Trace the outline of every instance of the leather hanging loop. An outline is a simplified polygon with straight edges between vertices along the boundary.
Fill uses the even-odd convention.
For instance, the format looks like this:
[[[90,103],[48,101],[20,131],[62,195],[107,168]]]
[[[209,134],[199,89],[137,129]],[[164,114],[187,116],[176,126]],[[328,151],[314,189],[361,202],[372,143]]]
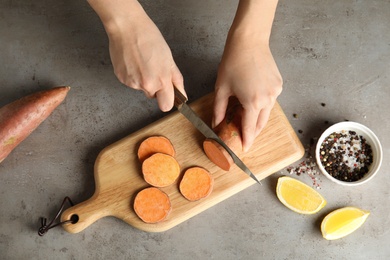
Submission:
[[[72,206],[74,205],[70,198],[69,197],[65,197],[58,212],[57,213],[54,219],[47,225],[47,219],[45,218],[41,218],[41,226],[38,231],[38,235],[41,236],[42,236],[48,232],[48,230],[57,226],[61,225],[65,223],[69,223],[69,222],[73,223],[73,220],[71,219],[67,220],[54,224],[55,221],[60,217],[62,212],[64,211],[65,203],[68,202]]]

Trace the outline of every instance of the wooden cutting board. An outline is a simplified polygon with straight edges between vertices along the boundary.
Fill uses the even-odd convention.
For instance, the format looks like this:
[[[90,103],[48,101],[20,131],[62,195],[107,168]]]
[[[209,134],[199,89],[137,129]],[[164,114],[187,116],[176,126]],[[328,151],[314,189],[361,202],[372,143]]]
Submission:
[[[152,232],[162,232],[175,226],[252,185],[257,183],[234,165],[229,172],[222,171],[210,161],[203,152],[202,145],[204,138],[183,115],[176,111],[167,116],[105,148],[98,156],[95,163],[94,175],[96,184],[95,193],[91,198],[64,211],[61,217],[61,221],[72,219],[77,219],[77,223],[71,223],[63,224],[64,229],[71,233],[80,232],[99,219],[106,216],[114,216],[141,230]],[[187,168],[193,166],[200,166],[206,168],[214,178],[214,188],[209,197],[195,202],[188,201],[180,193],[178,188],[179,178],[175,184],[161,189],[168,194],[172,205],[172,211],[165,221],[154,224],[148,224],[141,221],[135,213],[132,206],[136,193],[149,186],[142,178],[141,165],[137,157],[137,150],[141,141],[152,135],[163,135],[170,139],[176,149],[176,158],[180,165],[183,172]],[[272,111],[267,125],[255,141],[251,149],[240,158],[256,176],[260,180],[286,167],[304,156],[304,148],[278,103],[276,103]],[[211,122],[213,97],[212,93],[190,104],[193,110],[207,123]]]

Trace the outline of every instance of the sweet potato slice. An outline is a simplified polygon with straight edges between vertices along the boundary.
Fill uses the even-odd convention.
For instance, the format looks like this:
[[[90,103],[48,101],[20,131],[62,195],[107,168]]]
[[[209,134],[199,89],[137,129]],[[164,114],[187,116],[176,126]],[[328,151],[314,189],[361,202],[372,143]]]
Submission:
[[[180,173],[180,167],[178,163],[174,157],[161,153],[155,153],[148,158],[143,161],[142,166],[142,171],[145,181],[151,185],[155,187],[165,187],[170,185],[174,183],[178,177]]]
[[[203,143],[203,148],[205,152],[207,157],[216,165],[225,171],[229,171],[231,167],[234,163],[233,159],[229,154],[219,143],[212,139],[206,139]]]
[[[201,167],[191,167],[185,171],[184,175],[180,183],[179,188],[182,195],[187,199],[191,201],[196,201],[206,197],[211,193],[213,188],[214,180],[210,173],[205,169]]]
[[[142,190],[137,194],[135,198],[133,207],[135,212],[140,219],[146,223],[157,223],[162,221],[166,219],[169,214],[171,210],[171,203],[169,198],[167,194],[157,188],[153,187],[149,187]]]
[[[0,163],[10,154],[13,149],[17,146],[31,134],[53,111],[65,98],[70,88],[71,87],[58,87],[42,91],[26,96],[6,105],[0,109]]]
[[[164,136],[151,136],[142,141],[138,149],[138,157],[141,162],[142,162],[146,159],[152,155],[156,153],[163,153],[168,155],[175,156],[175,150],[172,144],[169,139]]]
[[[242,133],[241,129],[242,107],[238,100],[233,99],[230,103],[224,119],[219,125],[214,128],[215,132],[226,145],[238,156],[242,151]],[[203,147],[204,151],[209,159],[223,170],[228,171],[234,163],[233,159],[225,149],[214,140],[210,139],[206,139],[203,143]]]

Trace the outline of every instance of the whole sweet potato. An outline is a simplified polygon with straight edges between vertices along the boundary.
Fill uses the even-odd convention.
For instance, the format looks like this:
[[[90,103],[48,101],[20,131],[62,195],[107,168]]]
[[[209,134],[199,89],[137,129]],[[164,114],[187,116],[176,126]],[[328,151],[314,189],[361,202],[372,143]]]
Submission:
[[[0,163],[10,154],[12,150],[33,132],[52,112],[65,98],[70,88],[71,87],[65,86],[63,87],[58,87],[38,92],[21,98],[0,108]]]

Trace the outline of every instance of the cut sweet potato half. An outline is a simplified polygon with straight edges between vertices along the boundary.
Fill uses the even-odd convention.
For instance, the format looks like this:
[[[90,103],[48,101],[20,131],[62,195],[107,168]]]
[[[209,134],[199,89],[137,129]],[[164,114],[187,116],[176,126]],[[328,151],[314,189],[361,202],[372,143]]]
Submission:
[[[178,177],[180,173],[180,167],[178,163],[174,157],[161,153],[155,153],[143,161],[142,166],[142,171],[145,181],[151,185],[155,187],[165,187],[170,185],[174,183]]]
[[[134,208],[135,212],[140,219],[146,223],[157,223],[162,221],[166,219],[169,214],[171,210],[171,203],[168,195],[162,191],[157,188],[153,187],[149,187],[142,190],[136,195],[134,202]]]
[[[191,201],[196,201],[206,197],[211,193],[213,188],[214,180],[210,173],[205,169],[201,167],[191,167],[185,171],[184,175],[180,183],[179,188],[182,195],[187,199]]]
[[[152,155],[156,153],[162,153],[170,155],[174,157],[175,155],[175,150],[172,144],[169,139],[164,136],[152,136],[142,141],[138,149],[138,157],[141,162],[142,162],[146,159]]]
[[[224,143],[238,156],[242,151],[242,133],[241,129],[242,107],[238,100],[232,99],[230,104],[225,117],[223,121],[217,126],[214,129],[215,132]],[[214,140],[210,139],[206,139],[203,143],[203,147],[204,151],[209,159],[223,170],[228,171],[234,163],[233,159],[230,155],[219,143]]]

